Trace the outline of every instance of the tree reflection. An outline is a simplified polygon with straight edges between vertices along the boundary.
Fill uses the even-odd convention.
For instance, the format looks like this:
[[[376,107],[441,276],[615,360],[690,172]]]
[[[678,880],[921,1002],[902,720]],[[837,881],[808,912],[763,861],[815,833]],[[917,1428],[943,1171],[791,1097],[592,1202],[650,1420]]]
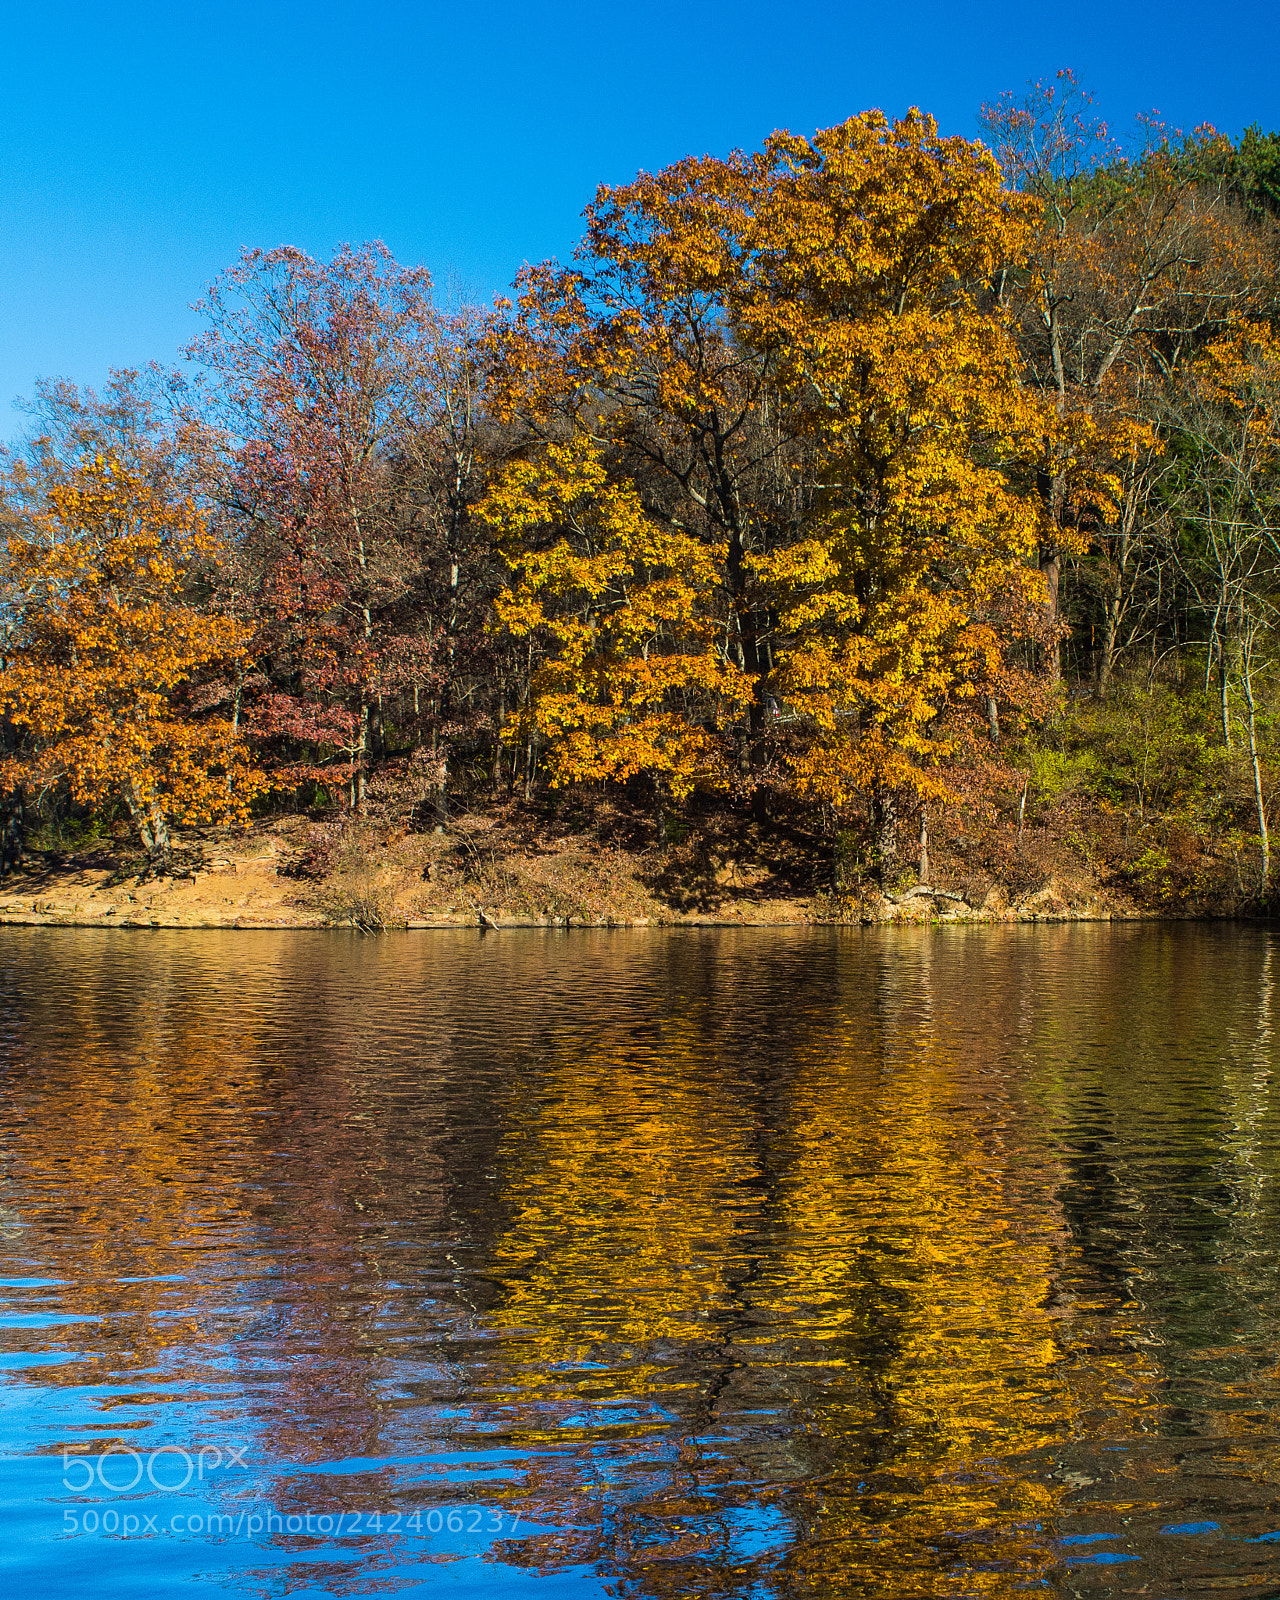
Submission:
[[[727,971],[715,975],[716,1009],[685,1001],[661,1030],[661,1078],[619,1027],[546,1058],[541,1093],[501,1147],[512,1211],[493,1253],[507,1291],[495,1315],[525,1334],[510,1392],[519,1436],[560,1464],[539,1519],[554,1522],[585,1497],[595,1502],[594,1524],[572,1543],[576,1560],[603,1560],[652,1593],[717,1592],[707,1567],[749,1582],[822,1592],[881,1592],[887,1571],[900,1571],[918,1593],[985,1592],[1039,1577],[1056,1559],[1045,1529],[1064,1490],[1045,1475],[1044,1447],[1126,1412],[1154,1375],[1147,1359],[1132,1351],[1106,1365],[1073,1363],[1058,1287],[1070,1235],[1055,1192],[1062,1173],[1036,1148],[1016,1075],[980,1083],[930,1021],[930,1007],[958,1003],[942,975],[908,962],[830,963],[822,1008],[790,1007],[794,1024],[746,1068],[723,1017],[779,1001],[772,970],[752,970],[735,948]],[[533,1542],[526,1557],[545,1562],[551,1546]],[[762,1098],[762,1079],[784,1091]]]
[[[57,1280],[24,1304],[91,1323],[5,1329],[6,1348],[76,1356],[39,1377],[75,1404],[77,1438],[249,1426],[281,1510],[315,1508],[312,1463],[362,1466],[324,1478],[329,1506],[476,1504],[522,1511],[522,1531],[493,1545],[492,1558],[552,1573],[581,1567],[636,1595],[1006,1594],[1056,1577],[1065,1527],[1152,1523],[1142,1559],[1174,1583],[1159,1511],[1175,1494],[1211,1504],[1223,1474],[1259,1520],[1277,1467],[1276,1162],[1270,939],[1204,930],[924,930],[888,935],[838,931],[428,943],[248,942],[109,945],[76,967],[48,946],[7,970],[17,986],[3,1061],[4,1202],[23,1220],[3,1242],[12,1275]],[[325,1579],[338,1589],[400,1581],[372,1557]]]

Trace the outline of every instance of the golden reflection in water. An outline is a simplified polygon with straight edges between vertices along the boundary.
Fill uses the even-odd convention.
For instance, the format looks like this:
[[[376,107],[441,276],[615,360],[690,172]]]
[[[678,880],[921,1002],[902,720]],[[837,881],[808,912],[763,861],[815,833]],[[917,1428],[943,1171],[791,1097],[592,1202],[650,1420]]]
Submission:
[[[387,1171],[386,1136],[394,1123],[369,1113],[370,1075],[351,1041],[363,1038],[355,995],[332,967],[290,963],[282,973],[229,961],[222,983],[193,983],[189,950],[158,939],[123,996],[109,980],[36,992],[38,1008],[27,1018],[32,1037],[74,1041],[40,1061],[39,1132],[20,1143],[23,1178],[42,1198],[41,1273],[69,1284],[72,1313],[92,1326],[74,1360],[44,1370],[41,1381],[58,1388],[105,1382],[113,1390],[95,1400],[94,1449],[147,1428],[174,1398],[158,1380],[179,1374],[192,1388],[237,1386],[237,1359],[270,1355],[270,1397],[255,1419],[256,1452],[282,1461],[378,1456],[386,1413],[377,1318],[386,1305],[377,1234],[361,1226],[369,1209],[412,1190],[419,1224],[440,1223],[439,1166],[425,1129],[410,1178]],[[264,1018],[273,1016],[296,1046],[284,1056],[262,1039]],[[23,1342],[35,1353],[59,1352],[66,1344],[58,1327]],[[317,1015],[336,1025],[315,1049],[307,1048]]]
[[[105,1437],[148,1424],[112,1415],[123,1404],[167,1405],[147,1375],[242,1385],[263,1452],[280,1461],[381,1457],[500,1443],[523,1462],[518,1480],[488,1492],[557,1532],[506,1547],[504,1557],[546,1570],[590,1562],[644,1594],[1011,1595],[1057,1574],[1064,1520],[1090,1509],[1107,1526],[1156,1512],[1188,1477],[1178,1440],[1217,1441],[1211,1473],[1271,1496],[1280,1466],[1272,1418],[1280,1390],[1275,1328],[1276,1166],[1270,943],[1243,943],[1215,965],[1193,936],[944,939],[923,937],[523,944],[468,950],[280,944],[269,967],[236,956],[217,983],[175,943],[157,943],[112,1010],[91,970],[23,1017],[28,1038],[65,1041],[32,1061],[9,1186],[40,1196],[40,1271],[68,1282],[61,1308],[97,1321],[81,1360],[43,1372],[46,1385],[115,1384],[87,1426]],[[69,1337],[51,1328],[26,1346],[55,1350]],[[537,999],[554,953],[558,999]]]
[[[733,1465],[722,1466],[715,1406],[681,1405],[689,1373],[659,1360],[627,1362],[635,1347],[699,1346],[699,1385],[741,1405],[733,1375],[749,1371],[755,1401],[779,1409],[795,1427],[766,1466],[790,1524],[786,1592],[877,1594],[893,1572],[916,1594],[1009,1594],[1039,1580],[1059,1562],[1052,1525],[1070,1482],[1050,1475],[1048,1450],[1081,1438],[1126,1440],[1157,1427],[1159,1366],[1132,1305],[1089,1299],[1063,1283],[1073,1238],[1057,1197],[1067,1175],[1045,1150],[1027,1097],[1029,1072],[1000,1063],[978,1079],[927,1015],[938,973],[897,994],[902,974],[890,967],[869,991],[858,977],[821,1018],[799,1019],[790,1032],[788,1088],[778,1121],[761,1131],[743,1101],[706,1095],[704,1064],[716,1054],[715,1019],[688,1008],[661,1028],[662,1078],[656,1084],[629,1055],[624,1030],[601,1033],[591,1051],[548,1052],[538,1098],[509,1130],[500,1151],[511,1215],[492,1252],[506,1291],[494,1319],[525,1335],[509,1392],[530,1446],[562,1447],[567,1396],[596,1407],[645,1399],[680,1416],[689,1430],[648,1495],[631,1497],[621,1515],[600,1504],[596,1538],[572,1543],[577,1558],[616,1560],[648,1592],[675,1592],[710,1563],[748,1571],[712,1513],[732,1498]],[[560,1457],[565,1478],[539,1477],[548,1521],[591,1481],[581,1459]],[[567,1387],[564,1368],[625,1363],[625,1384],[591,1371]],[[530,1546],[531,1560],[567,1553],[560,1538]],[[987,1026],[1015,1027],[994,1004]],[[653,1418],[641,1408],[633,1432],[647,1434]]]

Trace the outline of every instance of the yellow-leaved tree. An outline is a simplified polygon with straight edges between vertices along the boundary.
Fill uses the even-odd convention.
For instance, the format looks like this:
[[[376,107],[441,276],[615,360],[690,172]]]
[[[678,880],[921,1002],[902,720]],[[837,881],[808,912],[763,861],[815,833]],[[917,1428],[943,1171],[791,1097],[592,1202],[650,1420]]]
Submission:
[[[859,793],[872,796],[883,868],[894,862],[896,798],[906,789],[925,799],[948,794],[938,761],[950,751],[943,714],[974,699],[978,686],[1002,680],[1011,602],[1033,615],[1044,585],[1033,565],[1040,511],[1024,463],[1048,422],[1044,407],[1023,389],[1010,329],[987,287],[1002,266],[1019,259],[1026,245],[1027,204],[1005,190],[997,163],[980,144],[939,136],[934,120],[915,111],[896,123],[873,111],[808,139],[776,134],[765,150],[773,177],[757,219],[758,290],[739,303],[742,337],[762,348],[786,350],[781,381],[800,410],[818,453],[818,486],[807,525],[795,541],[754,559],[754,569],[778,605],[777,691],[809,722],[814,734],[792,761],[798,788],[841,810]]]
[[[47,488],[42,509],[14,524],[8,536],[5,578],[8,616],[0,674],[0,707],[16,738],[0,766],[0,787],[29,786],[40,792],[64,785],[77,804],[126,806],[147,851],[168,851],[170,825],[244,820],[257,781],[219,682],[244,654],[242,631],[233,620],[197,605],[193,589],[216,550],[195,505],[160,493],[143,475],[101,455]]]
[[[805,139],[778,132],[754,155],[692,160],[597,195],[574,268],[529,271],[502,352],[501,410],[526,426],[530,459],[552,461],[548,439],[582,441],[652,527],[660,528],[682,582],[664,593],[663,637],[696,631],[699,668],[721,691],[713,707],[684,692],[663,699],[667,746],[681,721],[700,751],[718,734],[717,762],[747,780],[785,761],[800,789],[838,811],[872,798],[885,858],[891,858],[896,797],[946,793],[938,767],[970,705],[983,725],[1027,689],[1032,674],[1014,670],[1017,637],[1044,627],[1044,582],[1034,563],[1041,507],[1030,466],[1054,417],[1022,383],[1019,359],[993,283],[1026,254],[1031,202],[1008,191],[996,161],[980,144],[940,137],[933,120],[914,111],[897,123],[874,111]],[[562,686],[591,682],[596,705],[615,705],[581,669],[600,647],[586,642],[595,613],[584,590],[571,606],[585,632],[545,638]],[[611,760],[590,749],[601,723],[578,716],[578,753],[562,774],[609,771]],[[640,585],[614,587],[610,612],[635,606]],[[541,554],[521,581],[552,593]],[[777,717],[779,699],[797,716]]]
[[[505,470],[480,509],[502,539],[513,578],[497,605],[497,617],[513,637],[527,642],[534,668],[521,718],[509,726],[508,738],[543,738],[552,783],[617,780],[646,772],[683,798],[699,783],[713,785],[724,780],[723,744],[717,730],[738,717],[751,697],[751,682],[727,659],[710,605],[716,587],[713,557],[702,542],[645,514],[633,485],[611,480],[599,452],[583,433],[564,443],[547,443]]]

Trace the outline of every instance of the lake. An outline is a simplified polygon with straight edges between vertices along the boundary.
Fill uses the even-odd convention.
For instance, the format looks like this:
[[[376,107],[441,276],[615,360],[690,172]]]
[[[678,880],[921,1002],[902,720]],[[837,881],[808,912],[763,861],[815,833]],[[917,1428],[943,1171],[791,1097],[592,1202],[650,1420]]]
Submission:
[[[1274,938],[1256,927],[1085,924],[894,929],[405,932],[397,935],[0,929],[0,1590],[13,1596],[225,1594],[737,1597],[1280,1594],[1280,1101],[1274,1083]]]

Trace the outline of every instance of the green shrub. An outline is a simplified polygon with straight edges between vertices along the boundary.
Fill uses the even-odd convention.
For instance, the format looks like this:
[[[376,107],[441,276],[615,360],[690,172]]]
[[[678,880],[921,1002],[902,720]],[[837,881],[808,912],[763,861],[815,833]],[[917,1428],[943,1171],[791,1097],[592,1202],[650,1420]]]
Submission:
[[[1103,770],[1095,753],[1088,749],[1060,749],[1049,747],[1030,750],[1029,794],[1035,800],[1053,803],[1074,790],[1085,789],[1094,793]]]
[[[662,819],[662,836],[665,844],[679,846],[686,842],[692,830],[692,824],[677,814],[664,813]]]
[[[1200,693],[1184,695],[1172,687],[1160,684],[1122,689],[1110,703],[1085,702],[1072,707],[1045,730],[1040,742],[1026,749],[1031,791],[1041,802],[1054,803],[1073,791],[1082,791],[1114,807],[1135,808],[1141,818],[1151,811],[1179,815],[1194,827],[1206,827],[1218,818],[1230,769],[1211,708]]]

